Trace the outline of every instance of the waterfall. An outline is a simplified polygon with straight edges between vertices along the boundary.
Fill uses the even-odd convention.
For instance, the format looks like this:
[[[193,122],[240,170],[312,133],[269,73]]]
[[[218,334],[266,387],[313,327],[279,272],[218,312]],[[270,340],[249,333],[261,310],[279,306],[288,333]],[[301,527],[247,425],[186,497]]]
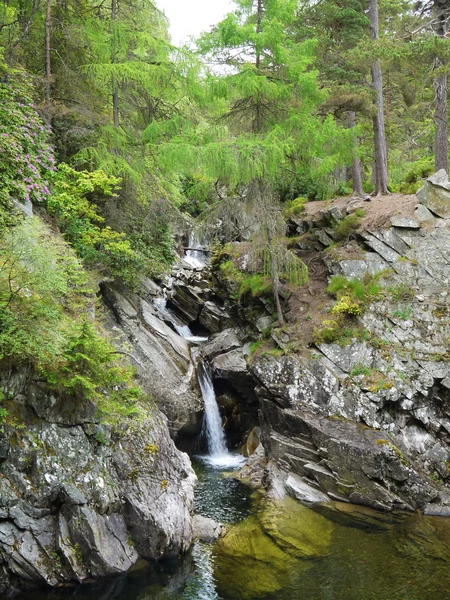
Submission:
[[[224,432],[222,427],[222,423],[213,385],[211,374],[203,362],[198,371],[198,379],[205,406],[205,420],[209,454],[212,458],[219,459],[228,455]]]
[[[205,409],[204,430],[205,431],[208,445],[208,455],[201,457],[203,461],[217,468],[236,468],[243,465],[247,460],[242,456],[230,453],[227,448],[225,434],[223,430],[221,417],[215,393],[210,370],[204,362],[198,363],[198,380],[204,402]]]
[[[194,268],[201,268],[205,267],[207,263],[206,258],[206,253],[201,251],[205,248],[206,245],[205,241],[200,239],[199,232],[191,231],[189,235],[188,245],[188,249],[185,254],[184,260]]]
[[[198,381],[204,402],[205,412],[203,430],[206,435],[208,447],[208,455],[199,458],[213,467],[219,469],[238,468],[247,461],[243,456],[230,453],[227,448],[225,434],[222,427],[222,422],[213,384],[211,371],[209,367],[201,358],[197,348],[191,348],[191,357],[198,374]],[[179,335],[188,341],[195,343],[207,342],[208,337],[195,336],[188,325],[180,324],[180,320],[167,306],[166,296],[154,298],[153,304],[162,319],[171,323]],[[195,268],[202,268],[207,265],[206,254],[195,249],[204,249],[206,242],[200,238],[197,233],[191,232],[189,236],[189,248],[186,252],[185,261]]]

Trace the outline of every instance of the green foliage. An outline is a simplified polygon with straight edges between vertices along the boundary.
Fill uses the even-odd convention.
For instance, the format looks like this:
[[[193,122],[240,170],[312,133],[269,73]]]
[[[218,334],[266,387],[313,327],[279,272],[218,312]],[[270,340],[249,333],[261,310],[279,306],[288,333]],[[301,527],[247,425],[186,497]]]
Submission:
[[[89,288],[87,274],[69,246],[37,218],[30,218],[8,232],[0,239],[0,362],[4,365],[31,364],[43,380],[58,392],[65,392],[78,399],[86,398],[95,402],[102,415],[129,415],[136,411],[135,403],[142,393],[133,383],[134,370],[120,361],[112,344],[101,334],[99,326],[87,320],[86,315],[95,301],[95,296]]]
[[[378,298],[381,292],[381,286],[377,283],[379,276],[371,276],[367,274],[360,280],[356,278],[348,280],[343,276],[338,275],[333,277],[327,287],[326,291],[338,300],[331,310],[331,314],[346,314],[352,316],[357,316],[363,313],[365,306],[374,299]]]
[[[47,207],[49,214],[55,217],[59,226],[67,239],[87,266],[101,270],[114,277],[119,277],[132,286],[136,285],[143,268],[143,264],[138,255],[132,248],[126,236],[104,225],[105,219],[99,214],[98,207],[92,200],[99,202],[113,195],[121,180],[107,175],[101,170],[90,172],[84,171],[78,172],[67,165],[61,164],[54,179],[54,189],[47,202]]]
[[[308,199],[299,197],[285,203],[284,209],[284,213],[286,217],[294,215],[295,216],[301,214],[305,209],[305,205]]]
[[[345,314],[355,316],[362,314],[363,310],[360,304],[352,299],[350,296],[344,295],[340,297],[340,298],[332,308],[331,311],[332,314]]]
[[[405,301],[414,298],[414,290],[411,289],[411,287],[404,283],[400,283],[398,284],[387,288],[393,300],[398,301]]]
[[[333,224],[334,235],[336,240],[343,240],[348,238],[358,229],[360,222],[360,216],[354,213],[337,222]]]
[[[319,345],[323,343],[328,344],[333,343],[338,341],[341,335],[342,329],[341,324],[336,320],[325,320],[320,328],[314,330],[313,335],[313,339],[315,343]]]
[[[361,375],[366,375],[366,376],[370,375],[371,371],[371,369],[366,366],[365,366],[360,363],[358,363],[349,373],[350,377],[353,377]]]
[[[246,294],[250,293],[253,298],[259,297],[265,295],[269,295],[272,291],[272,283],[269,278],[259,274],[253,274],[242,279],[240,284],[239,293],[241,297],[245,296]]]
[[[3,77],[0,81],[0,153],[1,157],[0,180],[0,205],[5,207],[10,197],[20,202],[30,201],[41,204],[49,194],[48,179],[54,168],[55,161],[52,149],[48,144],[49,131],[44,125],[35,108],[32,96],[32,88],[30,79],[24,72],[7,68],[2,62],[2,57],[0,53],[0,73]]]
[[[81,399],[85,398],[93,401],[97,404],[100,414],[107,415],[113,413],[115,418],[134,415],[137,411],[136,402],[142,395],[142,391],[133,381],[135,371],[127,365],[120,362],[115,351],[110,342],[101,336],[92,323],[83,318],[72,330],[66,341],[61,365],[56,369],[48,367],[42,371],[51,387],[60,392],[65,392],[76,398]]]
[[[407,308],[399,309],[393,311],[392,316],[396,318],[398,318],[402,320],[409,320],[413,312],[412,308],[410,307],[405,307]]]

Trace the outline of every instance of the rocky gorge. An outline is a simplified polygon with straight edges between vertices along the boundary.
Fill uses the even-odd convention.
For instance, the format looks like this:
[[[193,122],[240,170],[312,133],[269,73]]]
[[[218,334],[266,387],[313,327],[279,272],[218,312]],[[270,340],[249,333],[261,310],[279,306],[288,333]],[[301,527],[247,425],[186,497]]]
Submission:
[[[449,244],[450,216],[440,198],[436,209],[435,188],[443,185],[441,176],[433,176],[418,195],[387,206],[380,200],[360,204],[343,199],[328,203],[309,203],[303,212],[288,217],[290,247],[310,268],[310,282],[300,289],[282,288],[286,325],[277,324],[271,293],[239,295],[230,262],[241,272],[250,274],[246,240],[226,245],[212,256],[211,266],[198,267],[181,258],[169,277],[156,283],[144,278],[139,293],[109,282],[102,283],[99,293],[107,309],[106,326],[126,344],[144,390],[154,401],[143,420],[112,428],[100,422],[91,403],[74,404],[69,398],[49,393],[31,373],[17,371],[4,374],[2,386],[22,427],[4,428],[0,450],[0,521],[1,593],[9,593],[24,585],[73,583],[127,572],[140,558],[151,560],[185,553],[198,533],[193,530],[193,501],[196,478],[188,456],[204,447],[202,428],[204,405],[197,378],[198,360],[210,368],[229,446],[252,458],[238,477],[263,488],[271,500],[279,501],[288,496],[305,504],[351,503],[388,511],[405,510],[445,516],[450,515],[450,367]],[[347,283],[357,280],[377,288],[350,314],[333,309],[341,301],[354,302]],[[337,276],[347,292],[334,303],[325,286]],[[364,214],[342,238],[339,225],[363,208]]]

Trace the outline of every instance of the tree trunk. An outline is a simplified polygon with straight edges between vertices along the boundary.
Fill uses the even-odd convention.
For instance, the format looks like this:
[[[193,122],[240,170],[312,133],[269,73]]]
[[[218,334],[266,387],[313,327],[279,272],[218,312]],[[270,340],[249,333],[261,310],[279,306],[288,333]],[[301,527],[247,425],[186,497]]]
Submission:
[[[435,100],[435,166],[436,170],[444,169],[447,173],[449,172],[448,155],[448,125],[447,102],[447,87],[448,83],[446,74],[439,74],[434,78]],[[434,7],[433,11],[436,18],[436,23],[434,27],[436,34],[443,39],[447,36],[448,29],[448,23],[450,16],[450,8],[448,0],[434,0]],[[438,58],[436,61],[436,68],[442,67],[442,63]]]
[[[435,167],[436,171],[443,169],[449,174],[448,151],[448,126],[447,103],[447,75],[443,74],[436,77],[434,81],[435,97]]]
[[[388,194],[388,181],[387,150],[384,121],[383,88],[381,65],[380,59],[376,59],[371,67],[372,83],[375,93],[376,114],[373,118],[374,138],[375,179],[375,195]],[[370,0],[369,9],[369,15],[372,40],[376,40],[379,36],[378,13],[378,0]]]
[[[52,0],[47,0],[46,3],[45,31],[45,98],[47,106],[47,110],[51,109],[50,108],[51,92],[51,10]]]
[[[285,322],[282,310],[280,298],[280,283],[278,273],[278,263],[277,259],[276,254],[270,246],[269,249],[271,263],[271,267],[273,287],[273,291],[277,312],[277,316],[280,326],[284,326]]]
[[[360,160],[357,154],[357,150],[358,142],[357,137],[358,136],[354,135],[353,140],[353,152],[352,171],[353,193],[358,196],[362,196],[364,194],[362,185],[361,166]],[[356,115],[355,111],[349,111],[348,116],[348,128],[353,129],[356,125]]]
[[[256,92],[255,109],[255,117],[253,125],[253,133],[258,133],[261,131],[262,123],[262,112],[260,92]],[[257,18],[256,33],[259,34],[261,33],[261,29],[263,14],[263,7],[262,0],[258,0],[257,5]],[[258,48],[256,48],[256,54],[255,65],[257,70],[259,71],[261,67],[261,56],[260,52]]]
[[[112,94],[113,114],[113,118],[114,126],[118,128],[120,123],[119,118],[119,89],[118,85],[117,80],[113,73],[112,80]],[[117,0],[112,0],[111,7],[112,33],[112,42],[111,60],[112,64],[115,64],[117,59],[116,52],[116,39],[115,22],[117,18]]]

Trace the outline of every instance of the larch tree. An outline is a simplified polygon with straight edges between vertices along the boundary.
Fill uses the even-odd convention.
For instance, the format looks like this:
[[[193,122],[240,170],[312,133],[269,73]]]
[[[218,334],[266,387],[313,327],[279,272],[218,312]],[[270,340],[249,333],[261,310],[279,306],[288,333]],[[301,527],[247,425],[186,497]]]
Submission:
[[[222,71],[219,75],[210,78],[211,95],[217,106],[215,124],[220,127],[221,136],[210,143],[199,145],[191,156],[201,159],[203,165],[209,165],[209,173],[230,186],[249,186],[247,195],[257,207],[258,235],[254,242],[265,257],[264,263],[271,276],[279,323],[284,323],[279,294],[280,279],[288,271],[296,271],[300,281],[306,277],[305,267],[297,257],[281,248],[279,237],[284,233],[279,226],[280,211],[277,206],[276,181],[285,180],[295,185],[296,178],[305,172],[320,177],[331,173],[336,164],[343,163],[350,153],[350,137],[347,131],[338,127],[332,117],[320,118],[316,110],[325,96],[318,88],[316,71],[312,67],[315,40],[297,41],[292,34],[297,2],[292,0],[237,0],[237,10],[231,13],[209,33],[202,37],[199,44],[203,53],[214,56]]]

